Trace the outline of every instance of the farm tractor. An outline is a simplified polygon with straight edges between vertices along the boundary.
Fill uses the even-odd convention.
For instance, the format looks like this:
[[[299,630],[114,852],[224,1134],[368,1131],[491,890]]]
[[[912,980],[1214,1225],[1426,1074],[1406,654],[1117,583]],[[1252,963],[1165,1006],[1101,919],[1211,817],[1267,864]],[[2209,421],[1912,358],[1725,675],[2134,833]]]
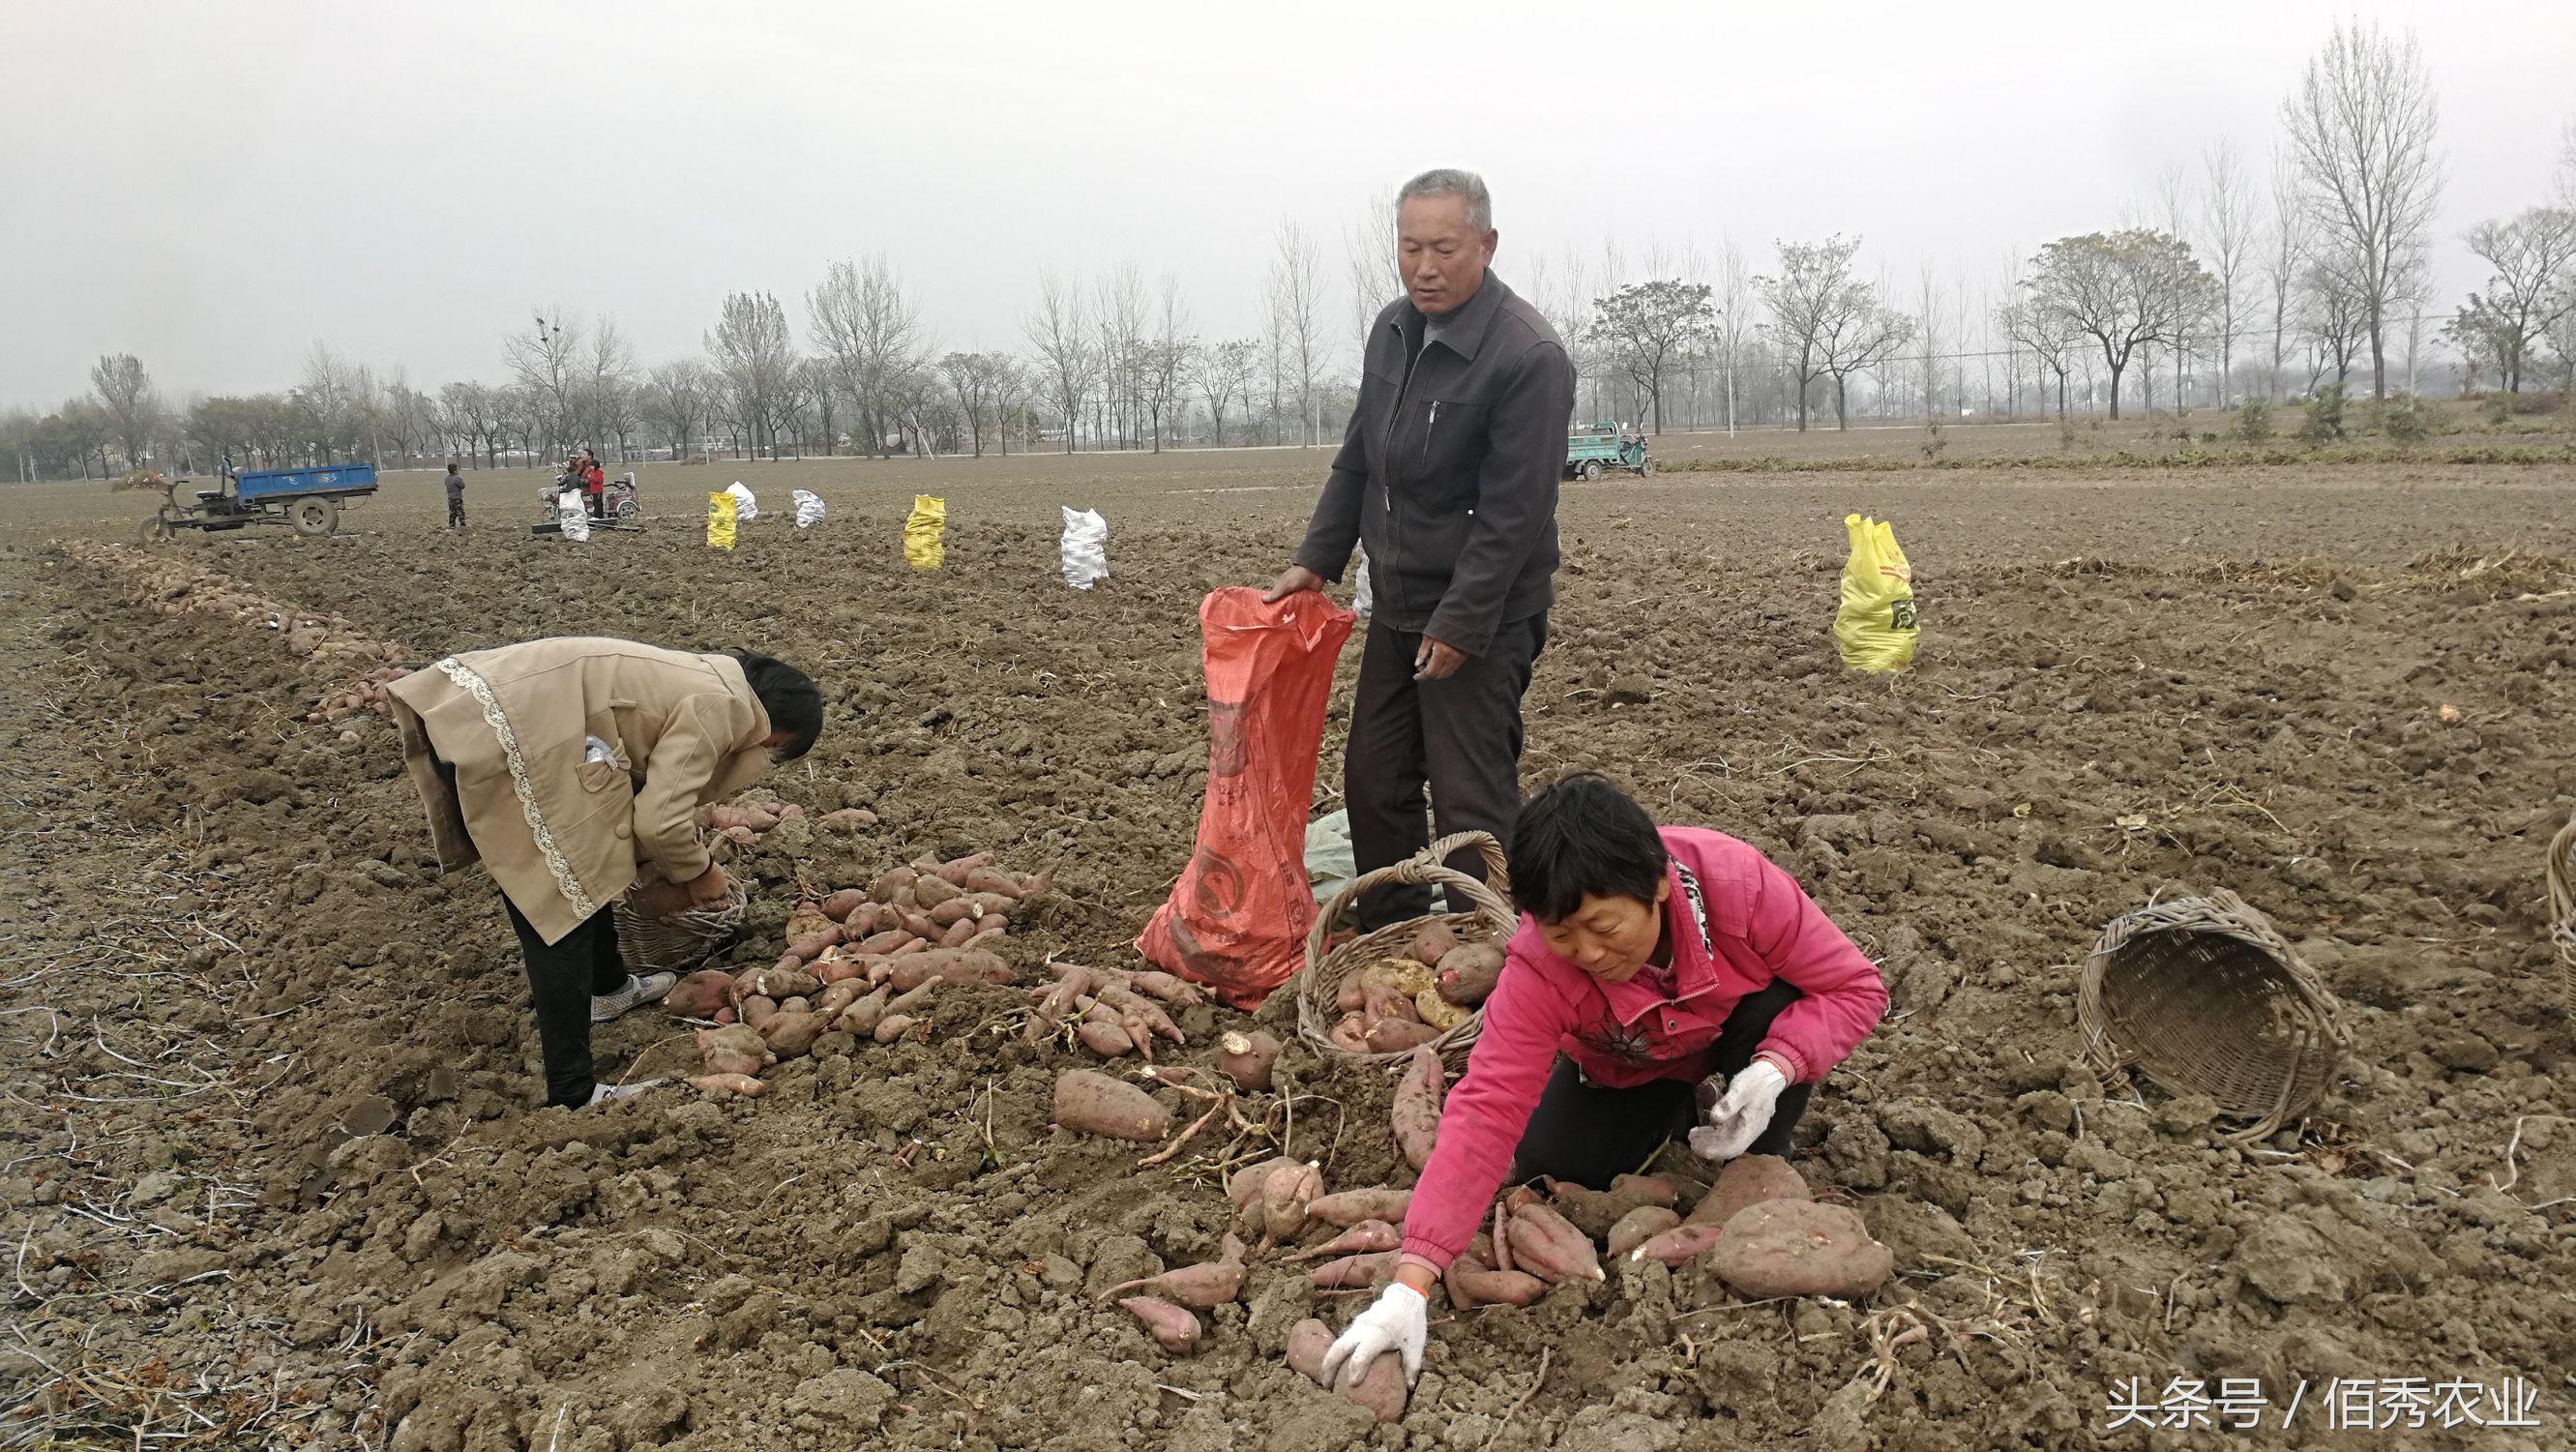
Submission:
[[[1602,421],[1569,431],[1565,469],[1566,476],[1595,481],[1607,470],[1624,469],[1643,477],[1654,471],[1643,434],[1629,431],[1616,422]]]

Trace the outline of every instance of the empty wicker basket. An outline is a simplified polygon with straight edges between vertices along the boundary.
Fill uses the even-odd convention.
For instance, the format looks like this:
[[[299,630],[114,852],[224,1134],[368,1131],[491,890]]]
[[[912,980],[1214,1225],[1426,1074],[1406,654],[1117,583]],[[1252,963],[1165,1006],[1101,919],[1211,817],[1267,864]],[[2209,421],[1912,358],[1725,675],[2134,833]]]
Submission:
[[[2266,1136],[2310,1109],[2332,1084],[2350,1040],[2333,995],[2259,911],[2224,890],[2147,906],[2110,922],[2084,965],[2077,1002],[2088,1056],[2108,1075],[2133,1066],[2169,1092],[2207,1094],[2230,1116],[2252,1121],[2229,1137],[2244,1141]]]
[[[637,913],[623,900],[616,904],[614,921],[621,958],[630,972],[690,972],[728,946],[741,926],[748,898],[740,878],[729,878],[727,899],[719,906],[688,909],[669,917],[657,918]]]
[[[1499,845],[1489,833],[1467,832],[1441,838],[1410,860],[1366,873],[1340,888],[1324,906],[1308,938],[1307,966],[1297,982],[1299,1035],[1327,1056],[1359,1063],[1382,1063],[1408,1058],[1409,1052],[1355,1053],[1332,1043],[1328,1031],[1339,1016],[1336,1004],[1342,983],[1380,959],[1398,954],[1423,927],[1435,922],[1447,925],[1461,942],[1507,943],[1519,922],[1507,899],[1507,875]],[[1325,945],[1346,908],[1359,894],[1384,885],[1428,885],[1442,888],[1453,905],[1463,898],[1475,910],[1431,915],[1381,928],[1326,952]],[[1430,1041],[1454,1073],[1481,1029],[1481,1009]],[[1484,883],[1444,866],[1449,855],[1473,847],[1487,867]]]

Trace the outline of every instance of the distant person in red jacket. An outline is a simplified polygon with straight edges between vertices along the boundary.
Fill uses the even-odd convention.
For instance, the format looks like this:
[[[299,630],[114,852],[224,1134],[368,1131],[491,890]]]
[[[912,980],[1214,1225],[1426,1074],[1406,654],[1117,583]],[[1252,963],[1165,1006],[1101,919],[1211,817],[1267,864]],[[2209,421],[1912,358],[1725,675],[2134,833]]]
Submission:
[[[579,454],[575,462],[575,472],[584,494],[587,511],[595,518],[605,518],[604,491],[604,471],[591,450],[585,447]]]
[[[1419,1371],[1430,1287],[1471,1240],[1500,1185],[1545,1175],[1598,1189],[1643,1164],[1668,1140],[1686,1135],[1694,1153],[1715,1162],[1749,1153],[1784,1154],[1816,1084],[1877,1025],[1889,1001],[1878,969],[1787,875],[1750,845],[1711,830],[1663,827],[1604,777],[1586,772],[1554,782],[1522,805],[1506,863],[1521,918],[1462,1079],[1446,1098],[1433,1152],[1411,1197],[1393,1283],[1332,1345],[1324,1370],[1355,1381],[1382,1352],[1399,1351],[1409,1379]]]

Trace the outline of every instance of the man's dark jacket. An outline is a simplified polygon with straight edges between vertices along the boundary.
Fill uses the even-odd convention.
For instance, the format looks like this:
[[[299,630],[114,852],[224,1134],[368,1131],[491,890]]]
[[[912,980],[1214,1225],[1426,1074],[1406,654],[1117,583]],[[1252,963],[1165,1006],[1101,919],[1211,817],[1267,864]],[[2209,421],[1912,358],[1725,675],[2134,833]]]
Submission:
[[[1366,546],[1377,619],[1400,632],[1424,633],[1471,655],[1484,655],[1498,626],[1547,610],[1559,556],[1555,513],[1574,396],[1574,373],[1560,339],[1539,312],[1488,271],[1475,296],[1424,332],[1426,319],[1407,298],[1388,305],[1370,326],[1357,405],[1295,563],[1339,582],[1356,541]]]

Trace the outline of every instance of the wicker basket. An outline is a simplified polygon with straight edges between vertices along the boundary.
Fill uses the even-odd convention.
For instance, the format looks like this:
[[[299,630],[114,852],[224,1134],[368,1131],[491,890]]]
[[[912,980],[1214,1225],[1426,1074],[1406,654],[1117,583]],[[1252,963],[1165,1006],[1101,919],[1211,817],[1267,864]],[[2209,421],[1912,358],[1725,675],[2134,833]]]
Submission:
[[[729,878],[726,901],[720,906],[688,909],[667,918],[651,918],[632,911],[624,899],[615,906],[615,930],[621,958],[630,972],[690,972],[730,944],[744,919],[748,895],[739,878]]]
[[[2259,911],[2224,890],[2151,905],[2110,922],[2083,967],[2077,1009],[2088,1056],[2108,1075],[2132,1066],[2172,1093],[2207,1093],[2230,1116],[2252,1121],[2228,1137],[2243,1142],[2268,1135],[2309,1110],[2332,1084],[2350,1041],[2334,996]]]
[[[2546,872],[2552,917],[2551,936],[2556,958],[2562,1003],[2569,1016],[2576,1016],[2576,816],[2572,816],[2550,843]]]
[[[1366,873],[1339,889],[1320,912],[1307,943],[1307,966],[1298,981],[1298,1027],[1300,1036],[1327,1056],[1359,1063],[1382,1063],[1406,1059],[1411,1052],[1355,1053],[1333,1044],[1328,1031],[1341,1015],[1335,1006],[1342,983],[1379,959],[1395,955],[1424,927],[1434,922],[1448,926],[1462,942],[1507,943],[1519,921],[1506,898],[1507,874],[1499,845],[1489,833],[1467,832],[1440,839],[1407,861]],[[1377,929],[1326,953],[1325,945],[1348,904],[1361,893],[1386,885],[1428,885],[1443,888],[1453,903],[1463,897],[1475,910],[1431,915]],[[1481,1029],[1481,1009],[1430,1041],[1454,1072]],[[1472,847],[1481,855],[1489,877],[1483,883],[1443,865],[1452,854]]]

